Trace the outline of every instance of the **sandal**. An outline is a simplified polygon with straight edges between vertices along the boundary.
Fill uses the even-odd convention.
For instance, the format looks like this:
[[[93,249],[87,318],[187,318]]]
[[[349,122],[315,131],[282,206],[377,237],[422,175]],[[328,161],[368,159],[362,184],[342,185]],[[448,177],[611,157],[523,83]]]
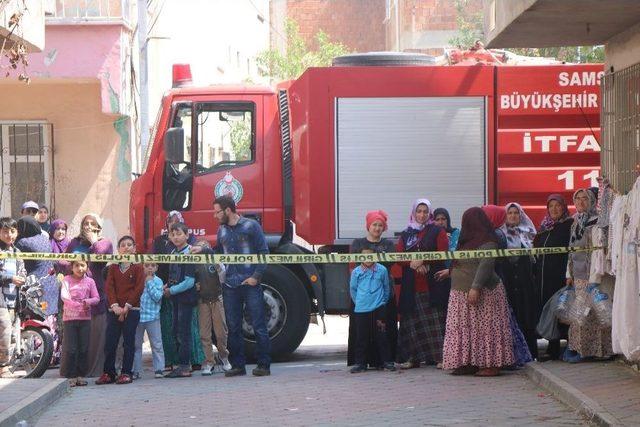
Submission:
[[[176,378],[191,377],[192,375],[189,369],[182,369],[178,368],[173,370],[164,376],[164,378]]]
[[[468,365],[464,366],[462,366],[454,369],[454,370],[449,374],[458,376],[465,375],[473,375],[477,373],[478,372],[478,368],[474,366]]]
[[[480,377],[494,377],[499,375],[500,373],[500,369],[498,368],[485,368],[478,370],[475,374],[475,376]]]
[[[402,363],[401,363],[397,366],[402,370],[417,368],[421,367],[420,366],[420,362],[418,361],[409,360],[409,361]]]
[[[115,383],[119,385],[125,384],[129,384],[133,382],[133,381],[130,375],[126,374],[120,374],[115,382]]]
[[[75,382],[75,386],[87,386],[88,384],[89,383],[85,380],[78,380]]]

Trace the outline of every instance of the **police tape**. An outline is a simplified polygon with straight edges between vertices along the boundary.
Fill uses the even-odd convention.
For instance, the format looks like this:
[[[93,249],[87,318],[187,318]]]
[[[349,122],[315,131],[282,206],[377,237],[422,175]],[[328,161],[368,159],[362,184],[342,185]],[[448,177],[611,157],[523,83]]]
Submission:
[[[0,252],[0,259],[11,259],[61,261],[123,262],[138,263],[151,262],[155,263],[208,264],[216,263],[231,264],[302,264],[317,263],[321,264],[344,263],[379,262],[393,263],[417,260],[422,261],[441,261],[528,256],[561,254],[577,252],[587,252],[603,249],[602,247],[548,247],[546,248],[512,249],[415,252],[383,253],[341,253],[313,254],[128,254],[124,255],[116,254],[46,253],[18,253]]]

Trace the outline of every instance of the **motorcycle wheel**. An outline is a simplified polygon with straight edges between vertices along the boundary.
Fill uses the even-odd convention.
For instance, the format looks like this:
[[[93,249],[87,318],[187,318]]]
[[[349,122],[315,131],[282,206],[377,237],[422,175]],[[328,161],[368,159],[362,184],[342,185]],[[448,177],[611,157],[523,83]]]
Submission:
[[[14,371],[25,371],[23,378],[39,378],[45,373],[51,361],[53,353],[53,338],[50,332],[46,329],[41,328],[27,327],[21,333],[23,355],[15,362]]]

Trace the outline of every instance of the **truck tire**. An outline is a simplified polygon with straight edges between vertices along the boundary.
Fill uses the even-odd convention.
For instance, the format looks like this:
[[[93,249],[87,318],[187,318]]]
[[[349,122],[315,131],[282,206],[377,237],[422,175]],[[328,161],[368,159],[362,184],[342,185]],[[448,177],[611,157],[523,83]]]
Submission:
[[[267,326],[271,340],[271,358],[282,360],[295,351],[304,338],[308,329],[310,316],[310,300],[302,282],[292,271],[280,265],[270,265],[265,272],[261,281],[265,296],[265,305],[267,316]],[[255,352],[255,341],[252,327],[246,313],[243,322],[243,329],[246,345],[245,349],[247,358],[253,361]]]

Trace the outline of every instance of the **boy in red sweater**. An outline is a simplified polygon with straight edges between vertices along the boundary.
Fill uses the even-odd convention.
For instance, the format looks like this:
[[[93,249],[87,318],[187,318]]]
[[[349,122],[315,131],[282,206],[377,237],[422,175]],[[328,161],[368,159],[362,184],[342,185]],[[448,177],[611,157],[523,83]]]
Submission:
[[[135,352],[135,335],[140,316],[140,298],[144,288],[145,273],[142,264],[121,263],[109,265],[105,285],[109,309],[107,316],[107,326],[105,348],[105,357],[104,372],[96,382],[98,385],[114,383],[119,384],[127,384],[132,382],[132,371]],[[135,240],[130,236],[122,236],[118,242],[118,254],[136,254]],[[122,335],[124,350],[121,374],[116,378],[115,360],[119,340]]]

